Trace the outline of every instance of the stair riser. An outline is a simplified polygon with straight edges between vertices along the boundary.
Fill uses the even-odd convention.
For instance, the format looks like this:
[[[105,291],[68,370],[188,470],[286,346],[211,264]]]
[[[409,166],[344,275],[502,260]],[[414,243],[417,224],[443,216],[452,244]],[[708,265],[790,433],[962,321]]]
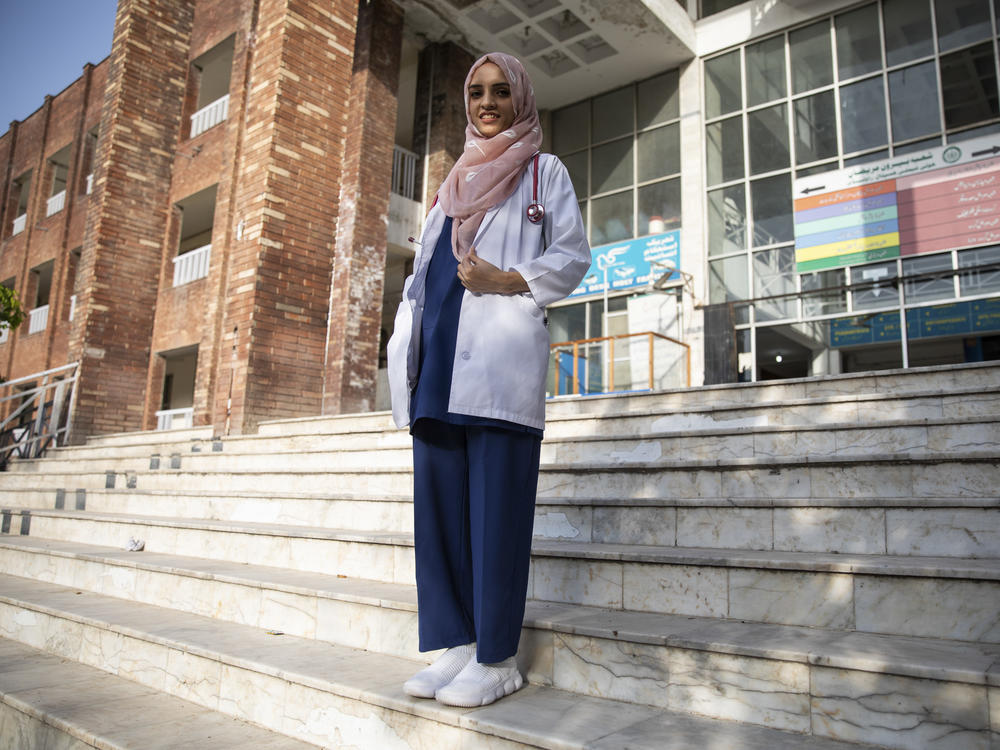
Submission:
[[[680,460],[700,460],[767,459],[794,457],[815,459],[832,458],[864,458],[874,454],[906,454],[912,456],[945,456],[974,453],[986,456],[1000,455],[1000,423],[986,423],[880,427],[817,430],[811,429],[756,432],[749,429],[738,433],[634,439],[619,436],[606,440],[572,440],[542,443],[541,463],[571,464],[609,461],[629,465],[661,465]],[[343,445],[344,450],[326,452],[318,446],[310,447],[311,452],[294,453],[288,445],[263,446],[260,453],[192,453],[174,457],[162,456],[156,459],[159,471],[174,471],[235,473],[249,471],[288,472],[371,467],[406,468],[413,466],[409,440],[382,441],[361,439]],[[44,461],[11,466],[11,473],[69,473],[91,471],[97,466],[105,470],[142,472],[153,469],[150,457],[109,457],[98,462],[87,458],[61,458],[54,456]]]
[[[610,434],[635,437],[655,432],[726,429],[753,429],[762,427],[797,426],[808,427],[823,423],[871,425],[872,421],[899,421],[991,418],[1000,415],[1000,394],[982,393],[959,396],[929,396],[871,401],[822,402],[787,405],[783,403],[753,404],[728,409],[681,412],[626,414],[621,415],[548,419],[544,433],[548,439],[589,435]]]
[[[877,735],[887,746],[941,750],[986,750],[985,737],[989,727],[989,694],[986,686],[863,673],[752,657],[733,656],[553,634],[552,681],[556,686],[583,688],[586,694],[608,694],[608,698],[627,690],[630,700],[701,715],[838,738],[863,733],[867,742]],[[0,635],[90,665],[208,707],[311,742],[326,742],[362,725],[367,743],[391,738],[393,718],[386,711],[362,710],[364,705],[285,678],[255,670],[250,662],[197,652],[179,642],[146,640],[129,633],[106,629],[96,622],[72,620],[37,610],[28,610],[0,601]],[[868,703],[873,685],[891,694],[894,700],[889,708]],[[443,728],[436,724],[433,747],[459,747]],[[900,730],[885,732],[886,712],[906,725]],[[613,664],[615,677],[611,680],[604,664]]]
[[[0,747],[16,750],[45,750],[49,748],[61,750],[95,750],[96,746],[82,742],[68,733],[61,730],[13,707],[0,698]]]
[[[766,464],[762,467],[682,468],[658,467],[648,468],[625,464],[616,469],[555,468],[542,466],[538,487],[539,498],[557,497],[686,499],[694,497],[747,499],[794,498],[865,497],[933,498],[942,497],[996,498],[1000,462],[971,459],[965,461],[862,464],[806,465]],[[115,475],[115,487],[125,489],[134,479],[134,490],[204,491],[207,481],[233,492],[313,493],[320,492],[399,496],[412,492],[412,473],[404,470],[375,472],[222,474],[208,475],[181,471]],[[106,487],[105,474],[47,474],[43,482],[37,477],[14,474],[5,477],[5,485],[11,489],[66,488],[68,494],[78,488],[97,489]]]
[[[827,552],[955,557],[1000,557],[1000,508],[951,508],[865,507],[874,501],[858,500],[858,507],[698,507],[692,503],[682,506],[594,505],[590,503],[548,504],[543,500],[536,506],[534,536],[539,539],[605,543],[804,552]],[[297,525],[363,531],[411,533],[414,511],[409,500],[265,498],[255,499],[92,491],[85,494],[85,509],[91,512]],[[8,505],[18,509],[51,510],[56,508],[53,491],[8,493]],[[63,497],[63,509],[78,510],[76,493]],[[11,533],[18,533],[19,521],[11,526]]]
[[[534,535],[538,539],[685,547],[959,557],[1000,557],[1000,508],[944,508],[872,507],[876,501],[860,498],[853,507],[700,507],[694,502],[681,506],[595,505],[585,501],[549,505],[544,499],[536,505]],[[147,494],[131,491],[89,491],[84,497],[84,508],[90,512],[292,525],[362,531],[412,533],[413,509],[410,500],[357,499],[249,498]],[[16,509],[52,510],[56,508],[53,491],[7,493],[7,504]],[[79,510],[76,492],[63,496],[63,510]],[[11,533],[18,533],[19,522],[11,524]]]
[[[222,530],[164,526],[140,523],[124,523],[31,515],[30,535],[34,537],[95,544],[124,550],[130,537],[144,539],[146,552],[157,552],[241,563],[248,563],[393,583],[412,584],[414,580],[412,547],[397,545],[310,538],[294,538],[262,533],[229,532]]]
[[[800,625],[867,632],[1000,642],[1000,582],[935,578],[917,578],[832,572],[654,563],[609,562],[535,556],[529,593],[533,599],[614,609],[723,618],[788,625]]]
[[[873,743],[893,748],[948,750],[987,750],[990,702],[998,697],[985,686],[888,675],[747,657],[653,646],[554,633],[553,684],[568,690],[587,688],[610,698],[648,703],[714,717],[737,719],[854,742]]]
[[[425,746],[434,747],[472,748],[480,739],[473,732],[365,703],[362,699],[345,698],[290,679],[256,671],[251,663],[234,660],[220,661],[215,654],[198,654],[184,648],[182,643],[158,642],[37,611],[28,611],[0,602],[0,635],[103,670],[205,707],[320,746],[336,743],[396,749]],[[487,747],[499,750],[514,750],[519,745],[492,737]],[[401,674],[386,676],[401,682],[405,677]],[[332,673],[337,662],[330,663]]]
[[[547,417],[598,412],[609,415],[638,410],[674,411],[704,407],[725,407],[768,402],[783,402],[805,399],[880,393],[890,397],[898,397],[907,393],[937,391],[948,394],[957,390],[994,388],[1000,384],[1000,370],[992,366],[942,371],[881,374],[844,378],[819,378],[814,380],[793,382],[776,382],[687,389],[653,394],[632,394],[613,397],[562,398],[547,402]]]
[[[634,498],[682,499],[699,497],[745,499],[793,498],[866,497],[932,498],[937,497],[995,497],[1000,463],[992,461],[971,460],[961,462],[941,463],[919,462],[866,464],[852,463],[814,466],[775,464],[771,467],[671,468],[640,469],[634,466],[613,470],[600,469],[587,471],[570,467],[547,469],[543,466],[539,476],[538,495],[540,501],[547,497]]]
[[[752,567],[716,567],[685,563],[601,561],[535,554],[533,558],[527,596],[538,600],[644,612],[689,615],[883,633],[1000,642],[1000,582],[933,577],[909,577]],[[146,540],[146,551],[273,566],[334,575],[412,585],[414,578],[411,546],[282,537],[254,534],[32,516],[31,536],[123,548],[130,535]]]
[[[536,507],[534,538],[584,542],[705,548],[961,557],[1000,557],[1000,509],[833,508],[815,507],[780,508],[591,506],[546,505],[542,500]]]

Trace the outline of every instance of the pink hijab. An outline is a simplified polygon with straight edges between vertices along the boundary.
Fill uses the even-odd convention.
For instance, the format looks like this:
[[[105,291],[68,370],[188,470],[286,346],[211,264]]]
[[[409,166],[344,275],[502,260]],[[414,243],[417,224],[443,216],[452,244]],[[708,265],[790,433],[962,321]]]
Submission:
[[[517,58],[507,54],[494,52],[479,58],[472,66],[465,81],[464,94],[467,115],[466,142],[464,151],[439,189],[438,198],[445,215],[453,217],[452,244],[455,257],[460,260],[469,253],[476,234],[488,209],[499,204],[513,193],[518,184],[525,165],[539,149],[542,141],[542,134],[532,86],[525,69]],[[480,134],[469,115],[469,85],[476,70],[486,62],[492,62],[500,68],[510,85],[515,117],[509,129],[488,139]]]

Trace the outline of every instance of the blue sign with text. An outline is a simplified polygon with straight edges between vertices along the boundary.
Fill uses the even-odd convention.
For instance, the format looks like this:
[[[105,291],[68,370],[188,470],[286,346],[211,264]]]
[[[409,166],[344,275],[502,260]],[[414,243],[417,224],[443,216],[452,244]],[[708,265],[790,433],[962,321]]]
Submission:
[[[604,293],[606,283],[609,292],[644,286],[665,272],[666,268],[652,269],[652,263],[661,263],[673,268],[679,267],[679,247],[680,229],[669,232],[592,248],[592,264],[580,285],[568,296],[575,297]],[[678,278],[676,271],[669,278]]]

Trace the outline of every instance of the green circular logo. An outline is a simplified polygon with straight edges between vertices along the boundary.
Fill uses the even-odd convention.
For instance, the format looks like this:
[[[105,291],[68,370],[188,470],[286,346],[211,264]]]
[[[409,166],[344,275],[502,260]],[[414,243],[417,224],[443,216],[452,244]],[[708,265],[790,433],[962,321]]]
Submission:
[[[961,149],[956,146],[950,146],[944,150],[942,154],[942,159],[947,163],[953,163],[958,161],[962,155]]]

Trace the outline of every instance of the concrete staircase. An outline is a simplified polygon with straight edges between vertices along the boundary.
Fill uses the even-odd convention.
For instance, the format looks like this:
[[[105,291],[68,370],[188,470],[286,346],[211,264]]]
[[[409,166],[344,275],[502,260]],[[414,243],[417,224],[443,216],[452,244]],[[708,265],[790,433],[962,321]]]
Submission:
[[[492,706],[466,711],[404,696],[401,683],[433,655],[417,653],[408,436],[381,414],[267,422],[252,436],[216,438],[210,429],[108,436],[14,465],[0,480],[0,748],[191,748],[613,748],[755,750],[879,747],[939,750],[1000,750],[1000,365],[966,365],[552,402],[543,450],[528,606],[519,659],[531,686]],[[145,540],[144,552],[124,551],[130,536]]]

